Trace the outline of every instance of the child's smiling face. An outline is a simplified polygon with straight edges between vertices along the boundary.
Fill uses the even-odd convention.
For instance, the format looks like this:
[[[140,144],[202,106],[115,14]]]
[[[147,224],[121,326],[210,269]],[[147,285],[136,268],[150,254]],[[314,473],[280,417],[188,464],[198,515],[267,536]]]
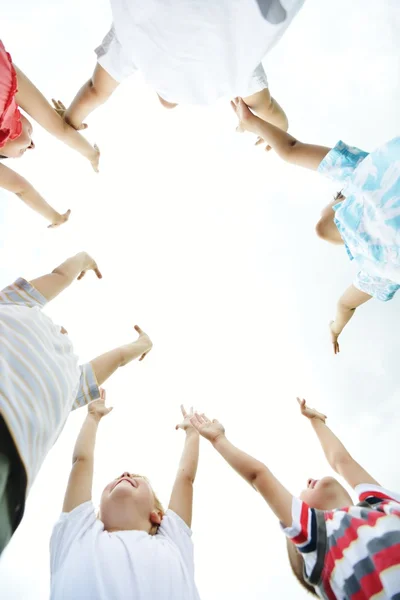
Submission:
[[[162,516],[157,506],[157,501],[153,490],[149,482],[143,477],[126,472],[110,482],[103,491],[100,503],[100,517],[107,531],[126,530],[134,529],[150,531],[152,526],[160,524]]]
[[[311,507],[322,510],[329,510],[351,506],[353,502],[350,496],[344,487],[333,477],[325,477],[319,480],[308,479],[307,484],[307,488],[301,492],[300,499],[302,500]]]

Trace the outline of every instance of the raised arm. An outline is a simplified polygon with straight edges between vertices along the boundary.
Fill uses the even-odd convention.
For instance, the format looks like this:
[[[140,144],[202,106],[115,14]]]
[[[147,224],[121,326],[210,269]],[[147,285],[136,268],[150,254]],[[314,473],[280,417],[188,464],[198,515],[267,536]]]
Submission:
[[[199,456],[199,434],[191,424],[190,420],[193,416],[193,409],[187,414],[183,406],[181,406],[183,418],[182,423],[176,426],[176,429],[182,429],[186,435],[183,452],[180,461],[169,504],[169,508],[177,514],[191,528],[192,516],[193,494],[193,486],[197,471]]]
[[[94,465],[94,451],[97,431],[100,420],[113,409],[105,407],[105,390],[101,389],[101,397],[88,405],[88,412],[77,439],[75,445],[73,453],[72,467],[64,499],[63,512],[71,512],[73,509],[87,501],[91,500],[92,494],[93,471]]]
[[[253,133],[259,137],[259,142],[264,142],[278,154],[281,158],[287,162],[310,169],[316,170],[321,162],[332,148],[327,147],[302,143],[286,132],[272,124],[261,119],[252,113],[241,98],[236,98],[231,104],[233,109],[239,120],[238,131],[248,131]]]
[[[98,171],[99,151],[97,147],[92,147],[86,139],[60,117],[42,94],[18,67],[14,65],[17,74],[18,82],[18,91],[16,95],[16,100],[19,106],[25,111],[49,133],[73,149],[77,151],[91,162],[94,170]]]
[[[119,82],[114,79],[98,64],[97,64],[92,77],[80,88],[71,104],[65,113],[64,120],[76,129],[81,129],[85,118],[97,108],[106,102],[118,86]]]
[[[224,428],[218,421],[214,420],[212,422],[204,415],[200,415],[196,414],[191,420],[191,422],[201,435],[210,441],[214,447],[228,463],[240,475],[256,490],[260,493],[273,512],[286,527],[291,525],[292,521],[292,496],[287,490],[264,464],[233,445],[226,437]]]
[[[50,206],[28,181],[18,174],[4,165],[0,164],[0,187],[14,193],[22,201],[33,210],[39,214],[50,222],[49,228],[55,228],[67,221],[71,211],[69,210],[63,214],[58,213],[55,209]]]
[[[354,315],[356,308],[370,300],[372,296],[358,289],[353,285],[351,285],[340,298],[337,305],[335,320],[330,323],[331,338],[335,355],[340,352],[338,339],[344,328]]]
[[[342,443],[329,428],[325,422],[326,416],[313,409],[308,407],[304,399],[297,398],[300,408],[302,414],[309,419],[312,426],[318,438],[327,460],[333,470],[343,477],[350,486],[354,488],[358,485],[363,483],[379,485],[377,481],[360,465],[355,461]]]

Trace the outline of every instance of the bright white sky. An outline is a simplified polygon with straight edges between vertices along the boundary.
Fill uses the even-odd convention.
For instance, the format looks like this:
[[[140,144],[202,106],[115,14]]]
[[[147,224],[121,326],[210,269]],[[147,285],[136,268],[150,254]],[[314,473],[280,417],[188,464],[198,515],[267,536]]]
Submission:
[[[299,416],[295,398],[298,393],[330,417],[329,423],[368,470],[387,487],[400,490],[398,463],[399,402],[398,363],[400,348],[398,325],[399,298],[384,306],[375,301],[360,310],[342,338],[342,354],[334,358],[326,331],[336,300],[355,274],[344,250],[323,243],[314,235],[314,222],[337,188],[317,175],[283,164],[273,155],[252,147],[252,138],[235,134],[235,119],[226,101],[210,108],[182,107],[168,113],[139,77],[123,84],[108,104],[89,119],[88,139],[97,142],[102,150],[101,173],[96,176],[85,161],[36,127],[34,139],[38,149],[12,165],[35,185],[60,211],[72,208],[70,223],[53,232],[12,195],[1,192],[0,261],[2,287],[20,275],[30,278],[43,274],[77,251],[85,249],[96,258],[105,278],[99,282],[90,274],[48,306],[48,314],[67,329],[83,362],[132,338],[135,322],[152,336],[155,348],[144,362],[123,368],[107,383],[108,400],[116,410],[101,424],[96,455],[94,501],[108,480],[126,469],[147,474],[166,505],[183,443],[183,434],[174,430],[181,401],[222,420],[232,441],[268,464],[294,494],[300,492],[306,479],[330,473],[307,421]],[[287,110],[293,134],[306,141],[331,145],[340,139],[369,151],[400,132],[400,98],[398,34],[400,19],[398,0],[363,0],[309,1],[265,63],[272,93]],[[269,508],[203,441],[196,485],[193,523],[198,587],[203,600],[288,599],[306,597],[290,574],[283,536]],[[21,0],[2,10],[2,38],[14,59],[48,98],[54,96],[68,103],[95,66],[93,50],[107,31],[111,17],[107,0],[70,0],[61,5],[50,0]],[[29,498],[25,518],[0,564],[0,597],[9,600],[44,600],[49,591],[48,540],[62,503],[74,440],[86,413],[84,409],[74,413],[45,464]]]

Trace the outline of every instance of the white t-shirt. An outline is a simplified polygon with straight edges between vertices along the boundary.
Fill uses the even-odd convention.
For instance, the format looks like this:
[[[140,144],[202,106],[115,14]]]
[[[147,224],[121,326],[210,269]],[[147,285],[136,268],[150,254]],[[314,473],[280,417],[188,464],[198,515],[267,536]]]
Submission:
[[[115,80],[120,81],[138,69],[148,83],[161,97],[170,102],[181,104],[210,104],[222,97],[248,96],[267,87],[267,79],[261,63],[262,59],[283,34],[306,0],[111,0],[113,27],[97,50],[98,62]]]
[[[152,536],[142,531],[122,531],[110,533],[104,530],[103,522],[96,518],[94,504],[90,501],[79,506],[69,513],[62,513],[53,531],[50,544],[51,564],[51,600],[199,600],[199,595],[195,586],[193,546],[191,539],[191,531],[179,516],[172,511],[168,510],[156,535]]]

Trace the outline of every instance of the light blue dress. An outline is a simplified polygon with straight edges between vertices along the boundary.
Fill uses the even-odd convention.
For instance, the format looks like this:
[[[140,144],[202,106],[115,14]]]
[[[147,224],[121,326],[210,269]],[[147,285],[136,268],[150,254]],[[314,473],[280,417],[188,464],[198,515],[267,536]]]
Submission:
[[[341,192],[345,199],[334,206],[336,224],[345,244],[350,259],[356,261],[359,271],[353,283],[355,287],[380,300],[387,301],[391,299],[400,287],[400,137],[396,137],[373,152],[368,153],[339,141],[319,165],[318,172],[341,183]]]

